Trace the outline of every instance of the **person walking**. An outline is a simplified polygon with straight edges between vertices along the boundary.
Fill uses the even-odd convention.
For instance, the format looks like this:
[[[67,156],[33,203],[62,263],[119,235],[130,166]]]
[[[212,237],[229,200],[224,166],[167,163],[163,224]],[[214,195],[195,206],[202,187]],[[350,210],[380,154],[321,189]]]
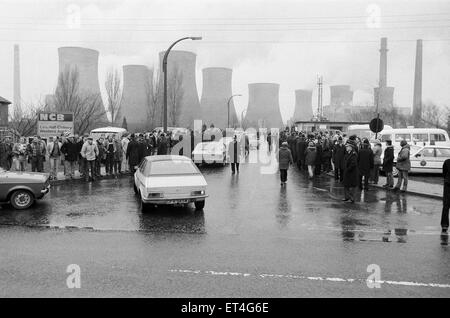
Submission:
[[[309,177],[310,179],[314,177],[315,172],[315,168],[317,153],[317,149],[314,142],[310,141],[305,151],[305,165],[307,166]]]
[[[397,159],[396,167],[398,171],[398,180],[396,185],[393,190],[398,191],[402,187],[401,191],[406,193],[408,182],[408,173],[411,168],[410,157],[410,147],[408,143],[404,140],[399,143],[402,148],[399,153]],[[401,186],[403,182],[403,187]]]
[[[343,145],[343,140],[341,136],[339,136],[333,149],[333,156],[334,170],[335,180],[338,181],[343,182],[344,164],[344,160],[346,152],[346,148],[344,144]]]
[[[92,137],[88,137],[86,142],[83,146],[81,152],[81,156],[86,160],[86,164],[85,179],[87,183],[89,180],[95,181],[96,177],[95,168],[95,161],[99,154],[97,143],[94,143]],[[89,176],[90,173],[90,178]]]
[[[279,150],[278,155],[279,166],[280,174],[281,185],[285,185],[287,181],[287,173],[290,165],[294,162],[291,151],[289,148],[289,146],[288,142],[283,142]]]
[[[62,145],[61,150],[65,157],[66,173],[66,178],[74,179],[75,175],[75,169],[76,163],[78,160],[78,146],[76,142],[75,141],[75,136],[73,135],[69,135],[67,139],[67,142]]]
[[[443,200],[443,206],[441,218],[441,225],[442,231],[443,233],[447,233],[449,225],[449,220],[450,198],[450,159],[446,159],[443,165],[443,167],[444,187]]]
[[[357,147],[356,143],[352,140],[348,140],[346,146],[346,153],[344,159],[344,176],[343,180],[344,186],[344,193],[345,197],[344,197],[343,201],[346,202],[350,201],[351,203],[355,203],[355,190],[359,183],[358,168],[358,164],[356,151]]]
[[[358,168],[359,172],[359,189],[369,191],[368,184],[369,180],[371,171],[374,166],[374,156],[369,143],[368,139],[364,139],[360,150],[357,155]],[[364,185],[363,182],[363,177],[364,179]]]
[[[32,142],[29,146],[29,150],[28,151],[31,164],[32,173],[33,172],[43,172],[42,166],[43,158],[45,155],[45,149],[38,139],[37,137],[34,137]]]
[[[386,140],[386,147],[384,152],[383,161],[383,171],[385,172],[386,176],[386,184],[383,185],[384,188],[389,188],[389,189],[394,187],[393,169],[394,157],[394,148],[392,145],[392,141],[390,140]]]
[[[382,162],[381,160],[382,148],[381,144],[378,140],[373,148],[373,157],[374,165],[372,170],[372,174],[371,178],[373,182],[374,185],[378,184],[379,180],[379,173]]]
[[[229,144],[228,152],[228,156],[231,164],[232,174],[239,173],[239,169],[241,153],[241,147],[238,142],[237,140],[237,136],[236,135],[233,137],[233,141]]]
[[[52,180],[56,180],[60,162],[61,158],[61,150],[62,144],[57,137],[49,137],[49,142],[47,146],[47,153],[49,158],[50,170],[50,179]]]

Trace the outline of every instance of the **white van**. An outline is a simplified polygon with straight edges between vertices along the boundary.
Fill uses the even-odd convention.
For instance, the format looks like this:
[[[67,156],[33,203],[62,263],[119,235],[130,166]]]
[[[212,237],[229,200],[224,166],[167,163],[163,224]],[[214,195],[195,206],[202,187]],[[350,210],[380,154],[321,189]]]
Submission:
[[[392,140],[392,144],[395,146],[399,146],[401,141],[405,140],[411,145],[423,146],[430,145],[450,147],[450,139],[448,134],[445,130],[441,129],[433,128],[404,128],[400,129],[383,130],[380,134],[381,136],[381,140],[383,143],[387,140]]]
[[[347,132],[346,132],[348,136],[355,135],[361,138],[366,138],[370,140],[374,139],[376,134],[371,131],[368,123],[363,125],[349,125],[347,128]],[[388,125],[384,125],[384,130],[392,130],[392,127]],[[380,135],[380,134],[381,133],[377,134]]]
[[[98,128],[91,131],[90,134],[94,140],[96,140],[103,136],[105,138],[111,135],[114,137],[118,134],[121,140],[122,136],[127,133],[127,130],[123,128],[117,127],[101,127],[103,128]]]

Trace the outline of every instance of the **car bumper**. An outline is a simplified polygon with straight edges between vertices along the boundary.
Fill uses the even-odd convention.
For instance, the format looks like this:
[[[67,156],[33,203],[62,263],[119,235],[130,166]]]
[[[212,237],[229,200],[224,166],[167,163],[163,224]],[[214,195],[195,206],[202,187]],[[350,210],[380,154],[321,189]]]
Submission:
[[[205,200],[208,196],[209,195],[205,195],[201,196],[194,196],[183,198],[142,198],[142,202],[145,203],[155,204],[159,205],[186,204],[194,202],[201,201]]]

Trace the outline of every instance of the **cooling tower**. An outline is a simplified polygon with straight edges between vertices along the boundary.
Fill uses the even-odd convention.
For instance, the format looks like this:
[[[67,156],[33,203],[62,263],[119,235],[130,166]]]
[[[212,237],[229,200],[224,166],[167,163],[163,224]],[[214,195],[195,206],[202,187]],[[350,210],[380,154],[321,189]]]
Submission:
[[[417,127],[419,123],[422,116],[422,40],[417,40],[416,49],[415,73],[414,84],[413,107],[413,113],[414,125]]]
[[[247,124],[255,129],[260,127],[269,128],[284,128],[279,106],[279,84],[269,83],[254,83],[248,85],[249,91],[249,97],[248,106],[245,119]]]
[[[129,131],[142,131],[149,128],[150,103],[149,96],[153,75],[153,74],[146,65],[125,65],[123,68],[123,87],[120,113],[115,123],[120,124],[125,116]]]
[[[375,107],[378,106],[378,110],[380,111],[384,109],[389,109],[393,107],[393,103],[394,87],[382,87],[378,88],[374,88],[374,102]]]
[[[171,50],[167,60],[168,100],[168,126],[172,125],[189,128],[193,128],[195,119],[201,119],[201,109],[197,90],[195,70],[196,66],[196,54],[186,51]],[[160,81],[161,89],[163,84],[162,63],[165,51],[159,53],[160,63]],[[173,104],[171,96],[176,96],[181,101],[174,103],[177,105],[175,111],[173,111]],[[175,123],[172,121],[175,114]]]
[[[98,61],[99,55],[98,51],[92,49],[77,47],[58,47],[59,61],[59,75],[67,70],[74,71],[75,69],[78,73],[79,89],[80,93],[88,94],[98,96],[101,98],[98,74]],[[100,111],[104,112],[105,110],[102,101]],[[105,113],[104,121],[107,121]]]
[[[201,117],[203,121],[208,127],[212,124],[216,127],[223,129],[228,128],[228,101],[232,95],[232,69],[226,68],[212,67],[203,69],[203,84],[202,95],[200,104],[202,113]],[[233,103],[233,99],[231,99],[229,105],[229,117],[230,127],[233,127],[238,124],[235,108]]]
[[[337,108],[344,106],[350,106],[352,105],[353,97],[353,90],[352,92],[349,85],[336,85],[334,86],[330,86],[330,106]]]
[[[313,116],[312,103],[312,90],[304,90],[300,89],[295,91],[295,107],[294,114],[292,118],[293,122],[298,121],[307,121],[311,120]]]

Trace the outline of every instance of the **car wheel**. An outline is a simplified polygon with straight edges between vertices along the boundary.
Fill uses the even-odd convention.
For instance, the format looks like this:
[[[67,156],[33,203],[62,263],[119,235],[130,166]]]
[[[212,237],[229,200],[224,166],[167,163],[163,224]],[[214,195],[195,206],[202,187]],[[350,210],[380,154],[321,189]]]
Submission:
[[[34,197],[31,192],[30,192],[26,190],[17,190],[11,195],[10,202],[12,206],[16,209],[20,210],[29,208],[34,202]]]
[[[398,177],[398,171],[396,167],[393,167],[393,172],[392,170],[393,176],[394,177]]]
[[[197,201],[193,204],[195,204],[195,207],[197,211],[199,210],[203,210],[205,205],[205,200],[201,200],[203,201]]]

